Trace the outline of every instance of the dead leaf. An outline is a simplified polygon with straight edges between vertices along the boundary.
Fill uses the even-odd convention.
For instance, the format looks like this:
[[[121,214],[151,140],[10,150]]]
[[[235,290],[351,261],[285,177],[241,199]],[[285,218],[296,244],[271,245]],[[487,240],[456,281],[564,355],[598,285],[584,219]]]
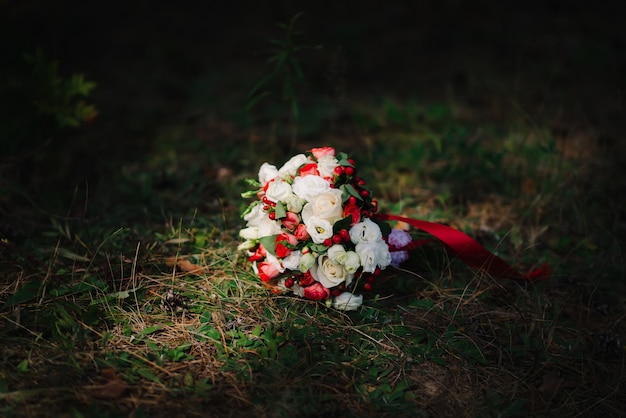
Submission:
[[[127,390],[130,386],[111,368],[102,370],[101,375],[104,379],[105,383],[98,385],[87,386],[83,388],[93,396],[102,399],[116,399],[121,397]]]
[[[177,257],[169,257],[165,260],[167,266],[173,267],[174,266],[180,270],[194,274],[201,274],[206,272],[206,267],[196,264],[192,263],[186,259]]]

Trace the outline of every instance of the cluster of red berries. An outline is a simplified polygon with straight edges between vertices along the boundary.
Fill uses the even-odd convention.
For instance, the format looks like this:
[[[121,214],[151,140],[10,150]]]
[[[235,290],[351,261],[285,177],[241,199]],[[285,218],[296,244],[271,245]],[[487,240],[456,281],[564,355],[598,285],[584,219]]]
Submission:
[[[329,247],[335,244],[340,244],[343,242],[350,242],[350,237],[349,233],[347,229],[341,229],[338,233],[334,234],[331,238],[326,238],[322,244],[328,247]]]

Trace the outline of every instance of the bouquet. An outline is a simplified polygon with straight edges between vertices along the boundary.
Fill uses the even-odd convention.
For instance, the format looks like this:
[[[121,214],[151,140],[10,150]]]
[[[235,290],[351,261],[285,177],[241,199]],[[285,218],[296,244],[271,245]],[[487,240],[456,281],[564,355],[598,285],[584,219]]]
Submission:
[[[294,156],[281,167],[265,163],[260,167],[258,181],[248,181],[256,188],[243,196],[257,196],[257,200],[248,206],[242,216],[248,225],[239,234],[245,240],[238,249],[246,251],[254,271],[262,281],[277,291],[290,291],[309,300],[325,301],[337,309],[352,310],[361,306],[363,297],[354,293],[358,287],[369,291],[380,271],[392,264],[397,265],[405,256],[404,251],[392,255],[387,240],[407,240],[408,233],[397,230],[392,233],[389,225],[373,217],[377,210],[377,202],[358,173],[354,160],[330,147],[321,147]]]
[[[241,214],[247,225],[239,233],[243,240],[238,249],[245,251],[255,273],[263,283],[278,293],[288,291],[307,299],[326,302],[330,306],[342,310],[356,310],[364,301],[358,290],[371,290],[376,277],[388,266],[397,266],[408,258],[408,250],[435,241],[430,239],[413,241],[407,232],[397,229],[391,229],[386,220],[403,221],[432,235],[464,262],[493,276],[503,276],[523,280],[533,280],[547,276],[546,266],[523,276],[503,260],[488,251],[470,237],[445,225],[392,215],[377,213],[378,205],[365,181],[359,176],[355,161],[346,154],[331,147],[321,147],[296,155],[279,168],[266,162],[260,168],[257,180],[247,180],[255,188],[241,196],[258,198]]]

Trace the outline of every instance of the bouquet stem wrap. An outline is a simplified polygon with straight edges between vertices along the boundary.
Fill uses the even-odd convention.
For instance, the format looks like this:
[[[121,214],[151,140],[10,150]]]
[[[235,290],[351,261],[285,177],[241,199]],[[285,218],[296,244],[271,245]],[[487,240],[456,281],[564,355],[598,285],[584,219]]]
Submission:
[[[455,229],[439,223],[435,223],[406,217],[386,214],[375,214],[376,218],[384,221],[391,220],[404,222],[433,236],[446,247],[460,260],[472,268],[482,271],[493,277],[507,278],[534,282],[534,281],[547,279],[549,275],[549,270],[546,264],[524,275],[519,272],[501,258],[486,249],[471,237]],[[395,251],[414,249],[433,240],[420,240],[411,242],[404,248],[396,248]]]

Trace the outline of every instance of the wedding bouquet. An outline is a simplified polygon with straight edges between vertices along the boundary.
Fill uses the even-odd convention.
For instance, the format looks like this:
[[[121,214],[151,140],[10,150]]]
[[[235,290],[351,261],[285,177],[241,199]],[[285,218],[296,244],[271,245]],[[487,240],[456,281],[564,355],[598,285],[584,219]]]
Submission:
[[[372,217],[377,211],[377,202],[358,173],[354,160],[330,147],[321,147],[296,155],[279,168],[266,162],[259,169],[258,181],[248,180],[256,189],[243,194],[244,198],[255,196],[259,198],[248,206],[242,216],[248,225],[239,234],[245,240],[238,249],[246,251],[254,271],[263,282],[278,292],[290,291],[309,300],[324,301],[337,309],[354,310],[362,304],[363,296],[355,294],[357,288],[370,290],[377,275],[390,264],[396,265],[407,257],[406,252],[392,253],[388,244],[390,240],[400,247],[411,239],[406,232],[398,230],[391,231],[389,225]]]
[[[491,253],[466,234],[442,224],[394,215],[377,213],[378,205],[366,183],[359,175],[354,160],[330,147],[321,147],[296,155],[279,168],[264,162],[259,171],[258,180],[248,180],[255,189],[242,194],[243,197],[257,197],[255,201],[247,207],[242,216],[248,225],[239,234],[245,240],[238,249],[245,251],[254,271],[263,283],[276,292],[290,291],[303,298],[320,301],[341,310],[355,310],[363,303],[363,297],[356,293],[358,289],[371,290],[376,276],[389,265],[397,266],[408,258],[408,250],[433,242],[443,245],[460,261],[493,277],[506,277],[517,280],[533,281],[547,278],[550,270],[545,265],[525,275],[520,273],[498,256]],[[401,221],[432,235],[435,239],[413,240],[407,232],[389,227],[387,220]]]

